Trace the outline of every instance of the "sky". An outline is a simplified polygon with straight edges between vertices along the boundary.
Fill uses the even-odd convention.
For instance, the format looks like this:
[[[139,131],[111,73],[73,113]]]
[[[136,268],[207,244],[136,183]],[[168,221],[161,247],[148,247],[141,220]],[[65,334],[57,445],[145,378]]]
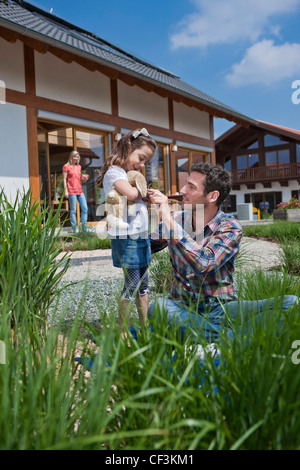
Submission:
[[[150,0],[77,0],[41,0],[28,2],[95,34],[149,62],[165,69],[177,75],[185,82],[251,118],[294,129],[300,130],[300,0]],[[215,119],[215,139],[235,123],[221,119]]]

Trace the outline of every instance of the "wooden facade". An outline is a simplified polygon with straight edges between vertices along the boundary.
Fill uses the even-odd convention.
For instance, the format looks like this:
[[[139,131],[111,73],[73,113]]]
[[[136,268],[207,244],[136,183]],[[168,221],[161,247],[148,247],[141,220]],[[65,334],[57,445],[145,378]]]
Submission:
[[[300,183],[300,132],[294,130],[259,121],[256,126],[251,125],[247,128],[239,126],[235,126],[216,140],[216,161],[232,172],[233,188],[230,209],[235,209],[237,203],[243,203],[252,202],[256,208],[272,212],[280,202],[288,200],[293,197],[299,197]]]

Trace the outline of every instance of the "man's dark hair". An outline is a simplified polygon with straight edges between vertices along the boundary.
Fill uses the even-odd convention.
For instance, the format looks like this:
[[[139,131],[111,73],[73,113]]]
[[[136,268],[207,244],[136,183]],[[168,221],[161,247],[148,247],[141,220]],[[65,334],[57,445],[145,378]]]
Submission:
[[[204,183],[205,193],[207,194],[212,191],[218,191],[220,195],[219,196],[215,204],[219,207],[222,203],[228,196],[232,188],[231,177],[230,173],[220,165],[214,165],[210,163],[206,162],[201,162],[197,163],[191,165],[191,171],[199,172],[206,175]]]

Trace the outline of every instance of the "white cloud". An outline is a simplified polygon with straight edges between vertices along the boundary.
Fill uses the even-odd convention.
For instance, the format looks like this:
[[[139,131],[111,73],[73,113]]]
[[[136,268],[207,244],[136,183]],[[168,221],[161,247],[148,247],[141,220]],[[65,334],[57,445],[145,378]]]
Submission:
[[[280,31],[279,25],[271,24],[271,19],[277,16],[293,12],[300,6],[300,0],[200,0],[193,0],[197,11],[194,13],[185,17],[176,27],[177,31],[171,36],[171,45],[172,49],[177,49],[181,47],[195,47],[204,48],[212,44],[232,44],[238,41],[245,40],[250,40],[252,43],[258,40],[263,33],[268,32],[278,35]]]
[[[295,44],[286,43],[282,45],[275,45],[273,40],[262,40],[247,49],[243,59],[239,63],[232,65],[232,72],[227,75],[226,79],[228,83],[234,86],[243,86],[251,84],[258,84],[269,85],[274,84],[286,78],[294,78],[300,76],[300,44],[294,43]]]

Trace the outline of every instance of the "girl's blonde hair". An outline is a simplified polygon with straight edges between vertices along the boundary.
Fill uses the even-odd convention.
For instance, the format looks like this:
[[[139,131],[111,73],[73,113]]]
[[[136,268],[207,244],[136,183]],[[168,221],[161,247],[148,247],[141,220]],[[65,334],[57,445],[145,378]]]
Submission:
[[[70,165],[72,164],[72,160],[74,155],[78,155],[79,157],[79,162],[77,163],[80,163],[80,157],[81,159],[79,152],[77,150],[73,150],[73,152],[72,150],[69,156],[67,164],[68,163]]]
[[[96,182],[99,187],[102,187],[104,175],[111,166],[115,165],[119,166],[124,169],[126,164],[126,161],[129,155],[135,150],[140,148],[145,145],[149,146],[153,151],[153,155],[156,149],[156,143],[148,133],[145,129],[138,129],[128,133],[121,138],[117,143],[111,155],[107,158],[105,162],[101,168],[99,175]]]

